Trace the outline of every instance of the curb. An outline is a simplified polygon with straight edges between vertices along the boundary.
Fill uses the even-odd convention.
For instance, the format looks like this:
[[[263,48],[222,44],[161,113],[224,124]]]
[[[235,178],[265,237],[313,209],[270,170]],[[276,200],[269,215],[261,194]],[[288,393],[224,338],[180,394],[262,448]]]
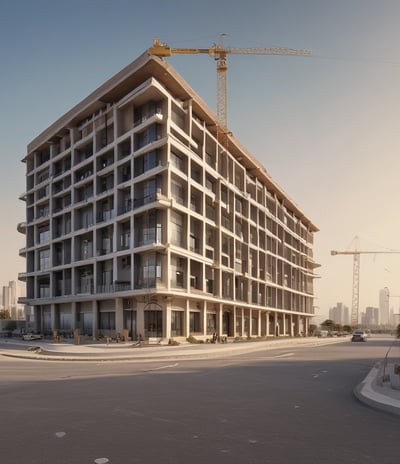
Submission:
[[[382,394],[377,386],[377,379],[381,370],[382,362],[377,362],[362,382],[354,388],[353,393],[359,401],[374,409],[380,410],[395,415],[400,416],[400,401],[392,398],[389,396]]]

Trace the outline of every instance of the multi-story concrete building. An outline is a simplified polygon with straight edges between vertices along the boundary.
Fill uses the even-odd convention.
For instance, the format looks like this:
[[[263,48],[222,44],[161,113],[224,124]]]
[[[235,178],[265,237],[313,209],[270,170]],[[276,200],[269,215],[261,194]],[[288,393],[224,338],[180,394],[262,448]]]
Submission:
[[[157,337],[162,338],[195,336],[203,339],[215,332],[229,336],[266,336],[307,334],[309,321],[313,314],[313,285],[315,262],[313,258],[313,235],[318,229],[273,180],[262,165],[231,135],[218,125],[215,115],[168,63],[145,53],[104,84],[53,124],[29,144],[26,158],[26,221],[18,227],[26,236],[26,247],[19,252],[26,257],[27,268],[20,278],[26,281],[28,303],[34,307],[37,329],[49,334],[53,330],[70,332],[76,329],[91,336],[129,332],[131,339]]]

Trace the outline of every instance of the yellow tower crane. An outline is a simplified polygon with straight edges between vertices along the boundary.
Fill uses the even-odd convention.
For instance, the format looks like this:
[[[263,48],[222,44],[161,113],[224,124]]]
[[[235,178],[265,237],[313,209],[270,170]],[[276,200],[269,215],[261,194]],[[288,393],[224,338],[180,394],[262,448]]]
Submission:
[[[152,47],[148,49],[148,53],[162,58],[170,56],[173,54],[207,54],[213,57],[217,62],[217,115],[219,122],[223,127],[226,132],[227,124],[227,54],[244,54],[267,55],[294,55],[307,56],[311,55],[311,51],[307,50],[287,48],[237,48],[225,47],[223,41],[225,34],[221,34],[219,43],[209,48],[172,48],[158,39],[154,39]]]
[[[360,254],[399,254],[400,251],[391,250],[385,251],[362,251],[358,250],[358,239],[359,238],[355,237],[355,251],[340,251],[332,250],[331,253],[332,256],[339,255],[353,255],[353,279],[352,298],[351,321],[351,326],[358,326],[359,310],[359,293],[360,271]]]

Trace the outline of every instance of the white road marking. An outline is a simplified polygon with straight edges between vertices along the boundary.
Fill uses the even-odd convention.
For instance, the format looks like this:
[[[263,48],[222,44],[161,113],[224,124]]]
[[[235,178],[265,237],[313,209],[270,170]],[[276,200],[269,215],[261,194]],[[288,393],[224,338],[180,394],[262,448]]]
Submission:
[[[110,462],[109,459],[105,458],[98,458],[93,461],[97,464],[105,464]]]
[[[161,366],[157,368],[148,369],[144,369],[143,371],[148,372],[152,371],[156,371],[164,369],[171,368],[178,366],[178,363],[174,363],[174,364],[163,366]]]
[[[290,352],[286,353],[283,353],[272,357],[277,358],[286,357],[293,356],[294,354],[294,352]]]
[[[64,432],[57,432],[54,434],[58,437],[56,438],[62,438],[67,434]]]

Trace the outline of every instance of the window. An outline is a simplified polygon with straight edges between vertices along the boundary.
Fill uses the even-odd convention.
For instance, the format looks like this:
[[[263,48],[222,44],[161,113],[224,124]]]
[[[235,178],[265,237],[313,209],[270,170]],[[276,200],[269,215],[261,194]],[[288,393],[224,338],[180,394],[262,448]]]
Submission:
[[[153,150],[135,159],[134,164],[134,173],[135,177],[136,177],[159,165],[159,150]]]
[[[50,268],[50,249],[44,249],[46,250],[41,250],[39,253],[39,270],[45,270]]]
[[[171,311],[171,335],[174,336],[180,336],[184,335],[183,331],[184,321],[184,315],[183,311]]]
[[[99,323],[99,329],[102,330],[115,330],[115,312],[100,312]]]
[[[174,212],[171,213],[170,224],[171,235],[170,239],[172,244],[178,246],[183,247],[184,245],[184,241],[183,228],[184,222],[183,217],[181,214]]]
[[[190,333],[201,333],[201,313],[199,312],[190,312]]]
[[[157,279],[161,279],[161,260],[159,254],[153,253],[144,257],[142,266],[143,274],[143,280],[144,288],[155,287]]]
[[[170,156],[172,165],[179,170],[183,172],[184,172],[184,155],[179,155],[174,152],[171,152]]]
[[[183,205],[185,204],[185,192],[183,186],[177,182],[173,181],[171,183],[171,193],[176,202]]]

